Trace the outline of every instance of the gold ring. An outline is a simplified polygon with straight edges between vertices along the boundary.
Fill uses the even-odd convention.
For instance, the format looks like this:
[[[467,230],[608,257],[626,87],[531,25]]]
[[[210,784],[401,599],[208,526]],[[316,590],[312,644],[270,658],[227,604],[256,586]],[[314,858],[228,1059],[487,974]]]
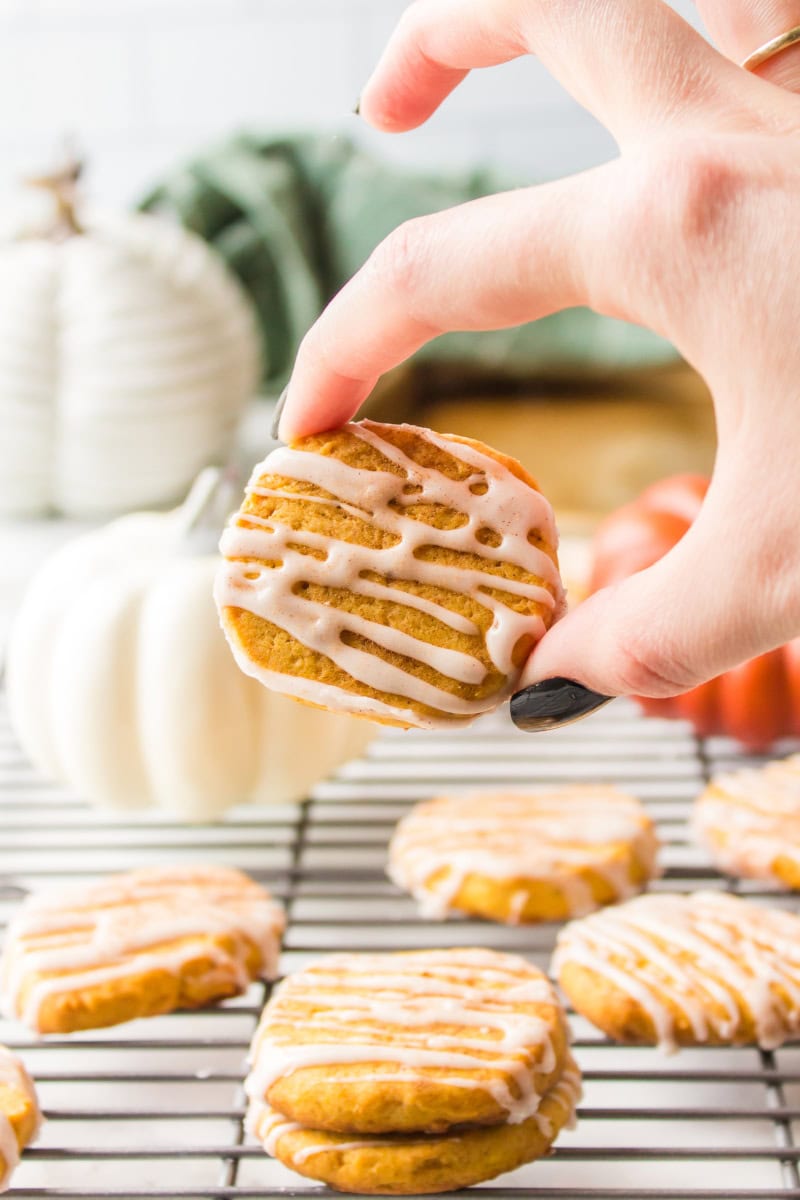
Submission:
[[[781,52],[800,41],[800,24],[790,30],[772,39],[761,46],[742,62],[741,66],[748,71],[755,71],[757,67]]]

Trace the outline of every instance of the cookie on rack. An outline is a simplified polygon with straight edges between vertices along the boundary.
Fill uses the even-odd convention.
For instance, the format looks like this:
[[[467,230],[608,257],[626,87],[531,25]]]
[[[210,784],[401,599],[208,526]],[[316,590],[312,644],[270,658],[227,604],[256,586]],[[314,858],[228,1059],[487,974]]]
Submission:
[[[242,506],[222,537],[223,559],[215,592],[224,629],[240,667],[267,686],[307,702],[401,726],[441,727],[468,721],[507,700],[516,689],[530,651],[565,607],[557,560],[557,536],[551,506],[519,463],[476,442],[411,426],[362,421],[276,449],[255,470]]]
[[[19,1058],[6,1047],[0,1044],[0,1191],[6,1190],[23,1151],[37,1136],[41,1121],[41,1113],[33,1081]]]
[[[800,890],[800,754],[785,759],[771,762],[760,768],[746,768],[716,776],[694,804],[693,827],[698,837],[707,847],[715,865],[729,874],[766,881],[779,887]]]
[[[720,891],[684,895],[650,893],[567,925],[558,938],[552,967],[563,990],[577,1011],[614,1040],[630,1044],[659,1045],[668,1050],[679,1046],[756,1044],[771,1050],[800,1032],[800,917],[784,910],[765,908]]]
[[[453,911],[511,923],[561,920],[582,915],[641,891],[657,872],[658,841],[652,822],[640,802],[609,785],[572,785],[534,793],[496,792],[465,796],[445,796],[421,803],[399,822],[390,844],[388,873],[395,883],[418,899],[424,917],[440,918]]]
[[[340,1188],[388,1194],[447,1190],[476,1183],[541,1156],[573,1111],[578,1080],[569,1052],[566,1019],[551,982],[536,968],[517,956],[479,949],[456,949],[374,954],[334,954],[283,980],[265,1008],[251,1051],[252,1070],[245,1085],[250,1102],[250,1128],[269,1151],[300,1172]]]
[[[29,896],[11,922],[0,966],[0,995],[4,1016],[18,1019],[40,1034],[65,1033],[109,1025],[184,1008],[199,1008],[245,991],[253,979],[274,977],[285,918],[266,890],[237,870],[219,866],[147,867],[97,882]]]
[[[396,1134],[346,1134],[310,1129],[289,1120],[266,1105],[252,1103],[248,1118],[248,1128],[269,1154],[291,1169],[341,1191],[363,1194],[405,1195],[432,1194],[465,1188],[489,1180],[547,1155],[561,1130],[574,1123],[575,1110],[581,1093],[581,1074],[570,1056],[557,1082],[544,1094],[535,1113],[518,1124],[463,1126],[434,1135]]]

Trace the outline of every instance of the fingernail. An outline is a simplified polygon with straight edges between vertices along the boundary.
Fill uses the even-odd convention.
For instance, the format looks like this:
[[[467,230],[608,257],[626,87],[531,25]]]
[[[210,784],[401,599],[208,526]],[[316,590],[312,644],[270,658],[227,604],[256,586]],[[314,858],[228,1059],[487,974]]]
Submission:
[[[352,111],[354,115],[360,115],[360,95],[356,101],[355,105]]]
[[[279,430],[280,420],[286,403],[289,387],[288,383],[283,390],[276,404],[270,429],[270,433],[272,438],[279,440]]]
[[[516,693],[511,700],[510,709],[512,721],[521,730],[534,732],[556,728],[578,720],[606,704],[613,698],[594,691],[572,680],[556,677],[539,682]]]

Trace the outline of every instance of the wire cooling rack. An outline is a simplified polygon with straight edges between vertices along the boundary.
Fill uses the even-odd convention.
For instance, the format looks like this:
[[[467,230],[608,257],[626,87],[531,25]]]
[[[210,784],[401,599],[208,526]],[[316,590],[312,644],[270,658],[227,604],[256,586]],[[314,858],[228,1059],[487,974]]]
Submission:
[[[38,779],[22,757],[0,708],[0,919],[4,924],[26,890],[155,862],[203,860],[235,864],[269,886],[287,906],[289,921],[281,969],[290,971],[323,952],[468,944],[514,950],[545,967],[556,930],[551,926],[512,928],[471,921],[424,922],[384,876],[386,842],[396,821],[414,801],[445,790],[580,781],[613,781],[643,799],[661,830],[666,871],[660,889],[735,886],[714,872],[686,834],[688,806],[710,771],[741,761],[731,744],[719,739],[699,742],[682,725],[640,718],[629,703],[617,702],[581,724],[546,735],[520,735],[504,717],[493,716],[464,731],[441,734],[385,732],[365,755],[316,788],[305,804],[292,808],[241,807],[215,827],[185,827],[159,817],[114,817],[83,806],[77,798]],[[311,1196],[323,1190],[271,1160],[245,1135],[242,1083],[247,1048],[267,991],[257,985],[242,999],[201,1014],[181,1013],[84,1035],[35,1041],[14,1023],[0,1024],[0,1039],[19,1051],[36,1079],[48,1122],[15,1175],[12,1196],[34,1198],[188,1198],[204,1200]],[[578,1128],[560,1137],[555,1155],[482,1187],[486,1200],[772,1200],[800,1196],[800,1045],[765,1054],[753,1048],[689,1050],[669,1058],[652,1049],[615,1047],[579,1018],[574,1018],[575,1050],[586,1080]],[[740,885],[742,894],[764,895],[757,886]]]

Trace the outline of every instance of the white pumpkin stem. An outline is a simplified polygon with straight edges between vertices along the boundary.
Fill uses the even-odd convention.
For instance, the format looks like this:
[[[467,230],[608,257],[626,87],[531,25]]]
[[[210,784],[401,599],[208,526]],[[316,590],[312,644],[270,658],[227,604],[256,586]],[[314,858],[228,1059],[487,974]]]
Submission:
[[[179,518],[179,536],[182,549],[187,553],[202,554],[215,552],[223,524],[229,514],[236,506],[235,494],[239,484],[238,476],[234,470],[210,466],[202,470],[193,483],[186,499],[177,511]]]
[[[83,165],[77,158],[69,158],[60,169],[48,174],[30,177],[25,182],[30,186],[48,191],[53,197],[55,204],[55,219],[49,235],[56,240],[63,240],[70,237],[82,235],[85,231],[79,222],[76,213],[78,190],[78,183],[83,171]]]

